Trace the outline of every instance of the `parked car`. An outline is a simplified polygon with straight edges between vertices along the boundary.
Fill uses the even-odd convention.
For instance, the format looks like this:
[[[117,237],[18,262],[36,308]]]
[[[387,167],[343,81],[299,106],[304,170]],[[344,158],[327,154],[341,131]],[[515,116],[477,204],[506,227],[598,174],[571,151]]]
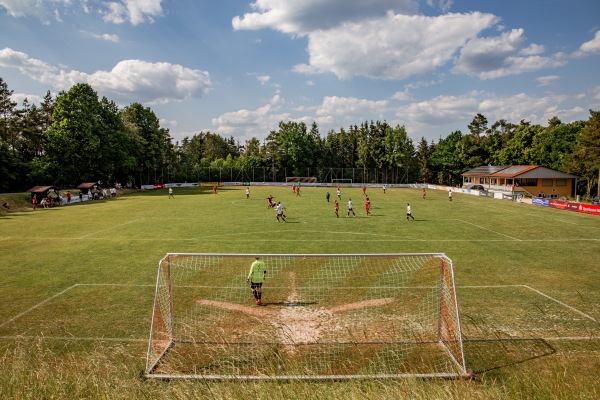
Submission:
[[[485,190],[484,186],[480,185],[473,185],[468,188],[469,189],[474,190],[485,191]]]
[[[600,196],[595,196],[597,197],[593,198],[592,203],[594,205],[600,205]]]

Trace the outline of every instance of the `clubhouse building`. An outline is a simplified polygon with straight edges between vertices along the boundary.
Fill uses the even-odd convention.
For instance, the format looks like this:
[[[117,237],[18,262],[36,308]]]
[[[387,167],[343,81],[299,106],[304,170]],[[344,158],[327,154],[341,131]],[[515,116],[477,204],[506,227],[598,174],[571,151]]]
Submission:
[[[577,176],[572,175],[544,167],[536,166],[481,166],[461,174],[463,178],[463,187],[468,188],[474,185],[482,185],[485,191],[496,192],[510,193],[514,195],[529,195],[533,197],[556,199],[575,196],[575,192]]]

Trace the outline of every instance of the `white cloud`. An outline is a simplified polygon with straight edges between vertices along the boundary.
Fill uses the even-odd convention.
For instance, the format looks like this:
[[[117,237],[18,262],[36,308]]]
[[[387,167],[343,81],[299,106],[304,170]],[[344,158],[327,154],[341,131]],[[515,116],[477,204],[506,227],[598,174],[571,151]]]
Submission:
[[[119,24],[129,21],[133,25],[137,25],[143,23],[153,23],[155,17],[159,17],[164,15],[161,4],[163,0],[121,0],[119,1],[107,2],[106,5],[107,10],[103,12],[103,19],[108,22]]]
[[[55,73],[57,69],[54,67],[40,60],[30,58],[27,54],[13,50],[9,48],[0,49],[0,67],[4,67],[17,68],[22,73],[34,79],[39,80],[48,75]]]
[[[268,28],[295,35],[302,35],[319,30],[325,30],[335,27],[344,22],[355,21],[381,16],[390,11],[406,14],[416,14],[418,10],[418,2],[414,0],[366,0],[358,1],[336,0],[305,0],[301,1],[279,0],[257,0],[250,5],[254,12],[244,14],[242,17],[237,16],[233,18],[232,25],[235,30],[256,30]]]
[[[119,101],[132,101],[165,103],[171,101],[198,98],[211,89],[211,81],[208,72],[187,68],[183,66],[164,62],[152,63],[140,60],[126,60],[119,62],[111,71],[97,71],[90,74],[84,72],[59,70],[42,61],[31,58],[25,53],[6,48],[0,51],[0,66],[16,68],[22,73],[35,80],[60,90],[67,90],[72,86],[78,83],[88,83],[100,94]]]
[[[82,31],[82,33],[86,34],[94,38],[112,42],[117,43],[119,42],[119,36],[115,34],[99,34],[88,32]]]
[[[560,77],[556,75],[551,75],[549,76],[544,76],[538,77],[536,78],[536,82],[538,82],[538,86],[547,86],[558,80]]]
[[[388,100],[380,100],[376,101],[349,97],[325,96],[321,105],[316,108],[316,123],[326,125],[322,128],[332,127],[332,123],[343,124],[355,124],[360,123],[365,120],[371,120],[382,119],[387,110]]]
[[[0,7],[4,8],[10,16],[17,18],[30,16],[35,17],[43,21],[47,22],[49,17],[59,11],[52,7],[62,6],[66,6],[70,4],[72,0],[0,0]]]
[[[129,22],[133,25],[137,25],[143,23],[153,23],[155,18],[163,16],[164,14],[161,4],[163,0],[119,0],[111,1],[99,0],[93,4],[99,11],[105,21],[117,24]],[[58,22],[62,22],[62,18],[61,14],[76,7],[80,7],[84,13],[91,13],[92,11],[90,2],[86,1],[60,0],[0,0],[0,7],[4,8],[10,16],[17,18],[30,16],[38,18],[45,23],[49,23],[51,17]]]
[[[17,103],[18,107],[21,108],[25,99],[27,99],[28,102],[30,106],[34,104],[39,105],[44,101],[44,97],[37,95],[30,95],[22,93],[13,93],[11,96],[11,100]]]
[[[309,65],[297,65],[294,70],[300,73],[316,73],[331,72],[342,79],[349,79],[355,76],[362,76],[379,79],[404,79],[413,75],[433,72],[451,60],[458,49],[484,29],[489,28],[499,21],[495,15],[481,13],[459,14],[446,14],[438,17],[412,16],[389,13],[384,18],[364,20],[360,22],[346,23],[332,29],[313,32],[309,34]]]
[[[408,89],[406,89],[403,91],[394,93],[394,94],[392,97],[392,99],[402,101],[408,101],[412,100],[412,97]]]
[[[593,39],[589,41],[582,44],[578,50],[574,54],[575,57],[581,57],[587,55],[593,54],[600,53],[600,31],[597,31]]]
[[[519,74],[526,72],[536,71],[544,68],[557,67],[565,64],[563,55],[559,53],[551,57],[544,57],[537,55],[543,51],[543,47],[535,44],[525,48],[523,47],[525,40],[523,29],[514,29],[499,36],[483,38],[472,38],[461,50],[452,72],[478,77],[482,79],[490,79]]]
[[[496,121],[502,119],[517,124],[523,119],[534,124],[546,124],[549,119],[555,116],[564,119],[581,115],[584,110],[577,106],[573,107],[568,105],[570,100],[574,100],[574,96],[569,96],[550,94],[541,97],[537,97],[522,93],[506,96],[500,96],[479,90],[456,96],[438,96],[428,100],[407,105],[399,108],[396,115],[406,127],[411,136],[423,136],[431,138],[431,132],[439,132],[439,127],[450,126],[452,130],[460,130],[464,133],[468,132],[467,126],[477,113],[481,113],[490,121]]]
[[[449,11],[452,6],[453,2],[453,0],[426,0],[427,5],[431,7],[438,8],[443,12],[445,12]]]
[[[266,75],[259,75],[261,76],[257,76],[257,80],[262,84],[260,85],[264,85],[268,83],[270,79],[270,76]]]

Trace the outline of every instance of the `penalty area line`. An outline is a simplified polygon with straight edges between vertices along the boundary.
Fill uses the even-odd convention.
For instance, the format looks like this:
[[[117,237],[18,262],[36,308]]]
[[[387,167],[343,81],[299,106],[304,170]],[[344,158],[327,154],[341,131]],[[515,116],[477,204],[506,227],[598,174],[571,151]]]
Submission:
[[[86,337],[64,336],[26,336],[22,335],[8,336],[2,335],[0,339],[11,340],[23,339],[34,340],[41,340],[39,339],[48,340],[71,341],[97,341],[120,342],[140,342],[147,343],[149,339],[129,338],[119,338],[97,337]]]
[[[480,229],[486,230],[495,234],[503,236],[519,242],[523,240],[495,231],[493,230],[467,221],[459,219],[456,219],[456,221],[457,221],[474,226]]]
[[[559,304],[583,316],[588,319],[597,323],[598,323],[598,320],[587,314],[565,303],[546,294],[528,285],[523,285],[523,288],[524,287]]]
[[[108,228],[97,231],[92,232],[86,235],[81,236],[76,239],[83,239],[88,237],[94,235],[111,230],[122,226],[137,222],[146,219],[142,217],[134,220],[123,223],[118,225],[114,225]]]
[[[566,336],[564,337],[559,336],[555,337],[521,337],[499,338],[483,338],[463,339],[463,343],[491,342],[532,341],[545,341],[549,342],[568,341],[591,341],[600,340],[600,336]]]
[[[18,319],[28,313],[43,305],[48,302],[62,295],[72,289],[78,286],[78,284],[75,284],[58,293],[46,299],[24,311],[8,320],[0,324],[0,328],[1,328],[10,323]]]

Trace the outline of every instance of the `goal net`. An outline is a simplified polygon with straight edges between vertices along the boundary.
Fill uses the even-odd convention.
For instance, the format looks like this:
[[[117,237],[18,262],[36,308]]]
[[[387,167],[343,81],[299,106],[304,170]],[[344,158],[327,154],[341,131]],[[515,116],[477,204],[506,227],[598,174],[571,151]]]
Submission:
[[[332,186],[336,186],[338,185],[342,187],[352,187],[353,183],[353,180],[351,179],[338,179],[332,178],[331,181]]]
[[[318,182],[316,177],[290,177],[286,176],[286,183],[316,183]]]
[[[169,253],[159,263],[145,374],[148,378],[255,379],[340,379],[363,378],[442,377],[467,376],[466,372],[452,262],[445,254],[343,254],[320,255],[267,254],[259,256],[267,268],[262,289],[262,305],[257,305],[247,279],[254,254],[205,254]]]

